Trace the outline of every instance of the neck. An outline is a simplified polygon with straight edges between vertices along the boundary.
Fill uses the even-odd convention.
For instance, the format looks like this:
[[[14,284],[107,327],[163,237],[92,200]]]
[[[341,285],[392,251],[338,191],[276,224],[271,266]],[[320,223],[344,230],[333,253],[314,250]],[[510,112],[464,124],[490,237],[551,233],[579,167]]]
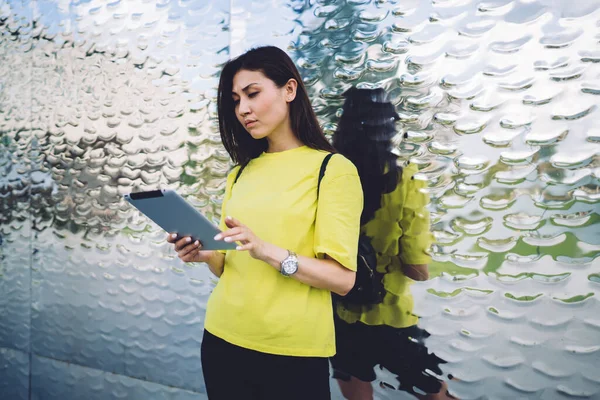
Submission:
[[[271,153],[280,152],[293,149],[304,145],[296,136],[293,132],[291,126],[291,122],[288,120],[281,128],[274,131],[267,137],[268,144],[267,153]]]

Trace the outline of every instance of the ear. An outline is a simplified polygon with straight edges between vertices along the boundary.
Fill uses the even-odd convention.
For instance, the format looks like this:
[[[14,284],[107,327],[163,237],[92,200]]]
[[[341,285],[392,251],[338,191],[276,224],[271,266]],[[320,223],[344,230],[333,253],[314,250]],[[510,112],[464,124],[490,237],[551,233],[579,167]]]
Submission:
[[[284,87],[285,91],[285,96],[286,102],[290,103],[295,99],[297,91],[298,83],[295,79],[291,78],[293,79],[288,80]]]

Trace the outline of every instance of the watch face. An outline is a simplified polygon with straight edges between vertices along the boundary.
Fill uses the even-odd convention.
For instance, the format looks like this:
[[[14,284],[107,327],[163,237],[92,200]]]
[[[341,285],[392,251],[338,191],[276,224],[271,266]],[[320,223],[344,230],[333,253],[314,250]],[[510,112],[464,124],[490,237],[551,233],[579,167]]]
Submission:
[[[297,264],[296,262],[292,260],[289,260],[282,263],[282,267],[284,271],[285,274],[292,274],[296,272],[297,268]]]

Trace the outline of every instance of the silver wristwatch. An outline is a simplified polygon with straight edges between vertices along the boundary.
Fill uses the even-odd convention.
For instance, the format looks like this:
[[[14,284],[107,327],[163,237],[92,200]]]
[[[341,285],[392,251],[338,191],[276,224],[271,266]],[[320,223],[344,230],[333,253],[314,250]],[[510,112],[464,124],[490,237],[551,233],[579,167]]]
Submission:
[[[288,249],[288,255],[280,264],[281,268],[280,270],[282,275],[286,276],[290,276],[296,273],[298,269],[298,259],[296,254]]]

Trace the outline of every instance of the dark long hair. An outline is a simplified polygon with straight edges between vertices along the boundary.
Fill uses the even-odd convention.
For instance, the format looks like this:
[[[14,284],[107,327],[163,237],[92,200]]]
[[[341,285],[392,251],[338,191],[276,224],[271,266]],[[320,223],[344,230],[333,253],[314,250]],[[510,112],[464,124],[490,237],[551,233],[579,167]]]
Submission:
[[[351,88],[344,94],[346,98],[343,108],[343,112],[334,135],[333,144],[340,154],[352,161],[358,170],[364,194],[364,206],[361,218],[361,225],[371,220],[376,212],[381,206],[381,198],[383,194],[392,192],[396,189],[401,170],[397,163],[397,157],[392,151],[392,139],[396,133],[395,121],[399,118],[392,104],[385,101],[385,93],[383,89],[359,89]]]
[[[294,79],[298,82],[296,97],[290,104],[290,114],[292,130],[298,139],[305,145],[315,149],[336,152],[324,136],[308,97],[307,92],[299,73],[291,58],[281,49],[271,46],[265,46],[252,49],[238,57],[227,62],[221,72],[218,91],[218,116],[221,139],[224,146],[235,164],[244,166],[251,160],[257,157],[268,148],[267,138],[255,139],[249,134],[238,120],[235,114],[235,107],[232,97],[233,78],[239,70],[260,71],[280,88],[284,86],[290,79]]]

